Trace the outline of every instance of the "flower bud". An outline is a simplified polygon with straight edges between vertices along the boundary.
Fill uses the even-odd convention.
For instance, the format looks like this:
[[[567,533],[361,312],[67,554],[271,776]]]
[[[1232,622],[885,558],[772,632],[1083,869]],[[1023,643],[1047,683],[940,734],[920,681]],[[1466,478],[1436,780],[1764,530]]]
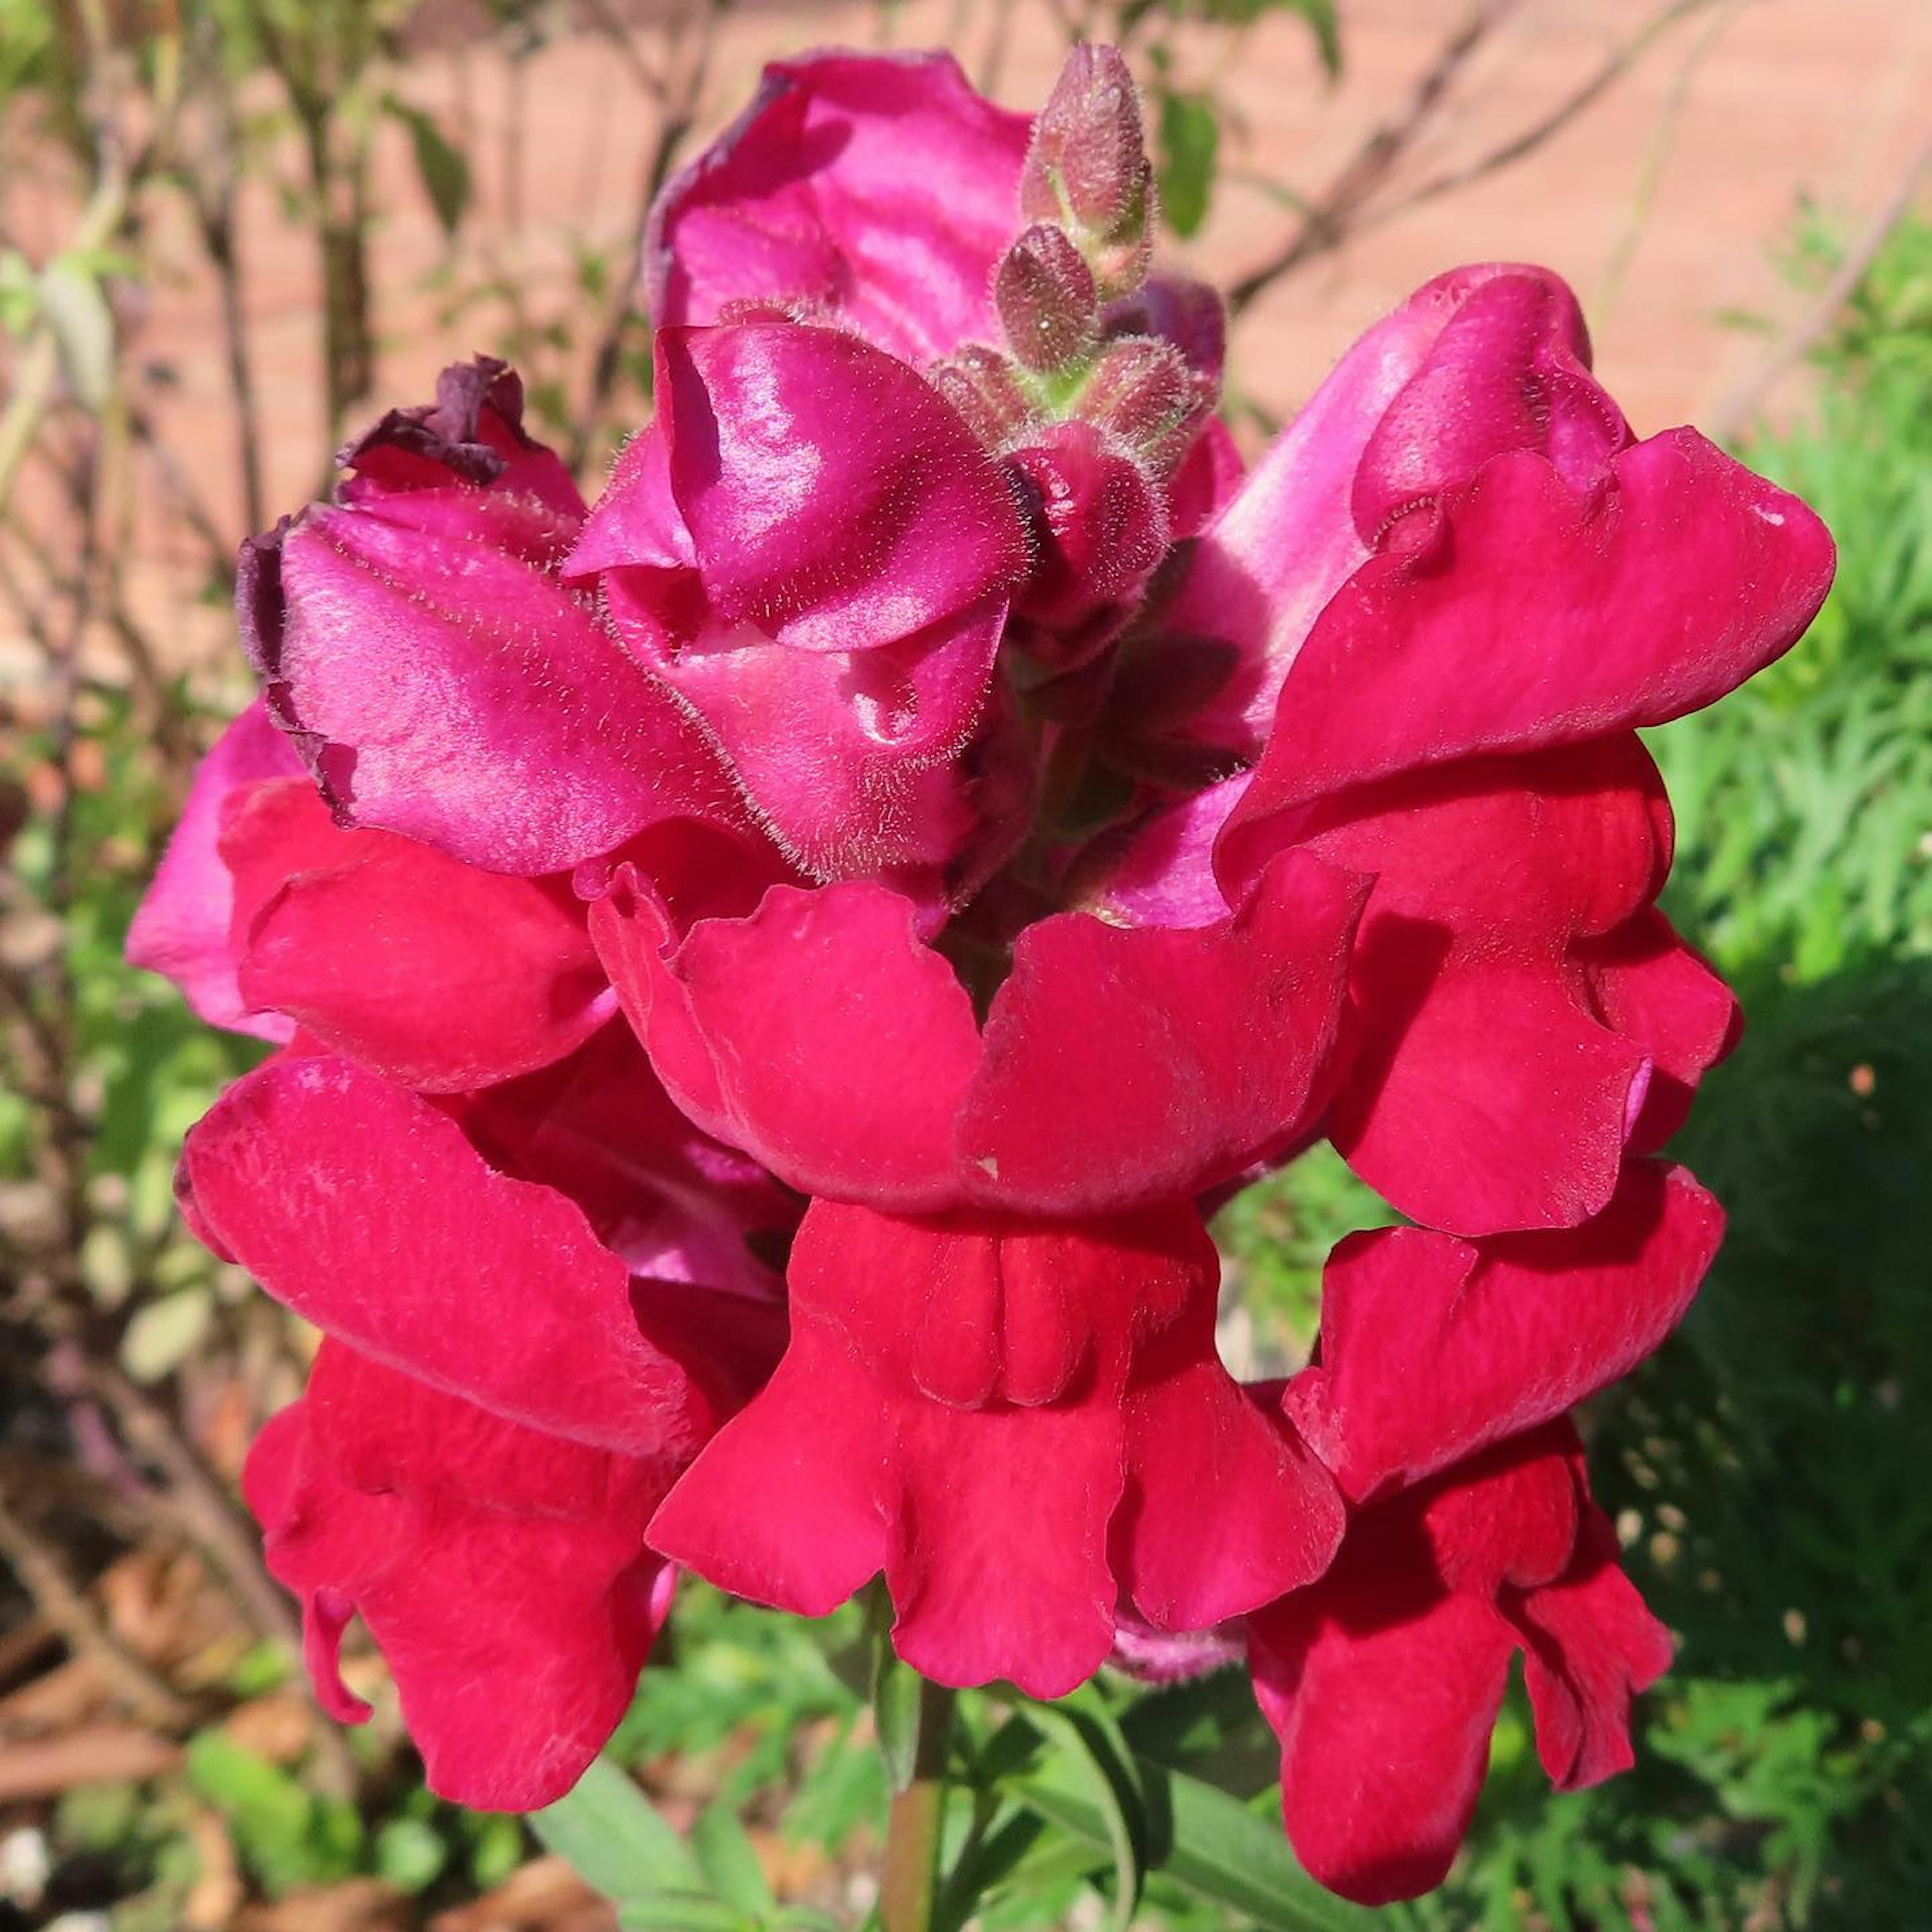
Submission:
[[[1037,415],[1036,404],[1023,386],[1014,362],[998,350],[980,344],[967,343],[927,370],[927,380],[962,416],[984,448],[1003,448]]]
[[[994,297],[1004,331],[1016,357],[1028,368],[1040,371],[1058,370],[1082,358],[1091,348],[1096,335],[1098,296],[1094,275],[1079,250],[1063,230],[1042,222],[1028,229],[1007,251],[995,272]]]
[[[1134,460],[1111,449],[1091,424],[1072,420],[1048,426],[1037,440],[1012,458],[1010,467],[1024,501],[1034,550],[1034,568],[1012,605],[1016,615],[1048,630],[1068,632],[1136,596],[1166,551],[1169,532],[1161,494]]]
[[[1180,351],[1170,343],[1140,336],[1112,342],[1103,350],[1081,398],[1078,412],[1084,419],[1114,435],[1147,458],[1158,471],[1171,472],[1184,455],[1212,400],[1212,386],[1189,367]]]
[[[1172,344],[1192,370],[1214,382],[1217,393],[1225,360],[1226,330],[1225,308],[1219,293],[1210,285],[1163,272],[1150,278],[1132,294],[1109,305],[1102,316],[1102,334],[1108,338],[1149,335]]]
[[[1052,94],[1036,123],[1021,182],[1022,212],[1031,220],[1063,224],[1071,230],[1093,267],[1103,296],[1126,294],[1144,278],[1150,249],[1154,196],[1136,90],[1124,58],[1112,47],[1081,45],[1071,49]]]

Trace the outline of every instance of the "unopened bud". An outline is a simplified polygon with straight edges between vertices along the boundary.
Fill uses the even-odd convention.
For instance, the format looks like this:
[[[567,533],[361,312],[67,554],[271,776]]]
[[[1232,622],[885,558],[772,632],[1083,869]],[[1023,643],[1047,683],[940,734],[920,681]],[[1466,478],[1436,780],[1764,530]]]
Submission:
[[[1062,223],[1072,230],[1094,268],[1103,296],[1127,293],[1144,278],[1150,248],[1154,194],[1136,90],[1126,63],[1115,49],[1082,44],[1071,50],[1049,100],[1036,121],[1021,181],[1022,212],[1031,220]]]
[[[927,370],[928,380],[962,416],[984,448],[999,450],[1038,414],[1034,402],[1023,386],[1018,370],[1011,359],[998,350],[981,344],[968,343]]]
[[[1108,338],[1152,335],[1173,344],[1194,371],[1212,380],[1217,394],[1226,356],[1226,313],[1220,293],[1209,284],[1165,273],[1149,278],[1134,293],[1110,304],[1102,316],[1103,333]]]
[[[1212,386],[1189,367],[1179,350],[1170,343],[1142,336],[1116,341],[1106,345],[1081,397],[1078,413],[1084,419],[1112,434],[1145,458],[1158,472],[1170,474],[1186,452],[1214,399]]]
[[[1006,253],[994,274],[994,302],[1009,344],[1018,362],[1037,371],[1058,370],[1085,356],[1096,337],[1098,294],[1094,275],[1078,248],[1062,229],[1042,222],[1027,230]]]
[[[1016,614],[1051,632],[1072,632],[1112,607],[1124,605],[1135,596],[1166,550],[1169,530],[1162,494],[1133,460],[1111,449],[1090,424],[1072,420],[1052,425],[1009,461],[1028,514],[1034,550],[1034,568],[1013,602]]]

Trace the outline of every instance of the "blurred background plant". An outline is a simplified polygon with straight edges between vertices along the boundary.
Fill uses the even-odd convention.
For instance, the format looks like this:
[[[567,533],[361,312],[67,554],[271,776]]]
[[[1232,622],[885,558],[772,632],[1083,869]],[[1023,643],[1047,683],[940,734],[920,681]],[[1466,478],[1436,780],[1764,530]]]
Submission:
[[[1424,23],[1385,0],[1102,0],[726,10],[722,0],[0,0],[0,1925],[309,1932],[608,1928],[617,1897],[631,1924],[838,1926],[863,1920],[884,1808],[895,1688],[868,1684],[862,1610],[802,1625],[688,1589],[605,1766],[537,1828],[444,1807],[423,1791],[373,1657],[348,1664],[377,1722],[347,1737],[315,1718],[300,1682],[292,1610],[262,1573],[232,1483],[252,1430],[296,1389],[305,1341],[290,1320],[178,1232],[169,1183],[180,1134],[253,1051],[194,1022],[170,988],[122,964],[123,933],[200,746],[244,694],[225,616],[234,542],[315,488],[342,433],[472,346],[520,364],[538,425],[591,477],[649,406],[649,328],[634,304],[644,206],[694,138],[715,127],[756,59],[830,38],[952,44],[994,91],[1036,94],[1069,36],[1122,41],[1148,86],[1169,238],[1234,290],[1237,422],[1252,445],[1356,322],[1440,265],[1549,232],[1554,182],[1623,102],[1622,185],[1604,196],[1598,311],[1629,314],[1672,148],[1693,139],[1692,84],[1748,4],[1707,0],[1603,10],[1566,41],[1564,1],[1490,0]],[[1313,1892],[1282,1850],[1268,1794],[1272,1755],[1237,1672],[1153,1693],[1109,1681],[1046,1712],[976,1694],[961,1720],[968,1776],[947,1852],[982,1924],[1614,1928],[1911,1926],[1932,1896],[1932,233],[1922,154],[1892,164],[1874,208],[1810,209],[1784,230],[1786,296],[1727,284],[1659,323],[1757,464],[1817,504],[1840,538],[1840,581],[1808,644],[1738,698],[1654,737],[1680,812],[1673,910],[1744,993],[1750,1039],[1711,1083],[1680,1151],[1730,1204],[1731,1240],[1684,1334],[1589,1415],[1595,1476],[1646,1593],[1683,1639],[1678,1670],[1646,1704],[1638,1770],[1599,1792],[1550,1800],[1517,1705],[1505,1715],[1477,1831],[1444,1892],[1413,1910],[1364,1914]],[[1276,1373],[1306,1352],[1328,1246],[1384,1212],[1337,1162],[1306,1162],[1225,1214],[1229,1359]],[[1307,150],[1292,185],[1279,150],[1289,124]]]

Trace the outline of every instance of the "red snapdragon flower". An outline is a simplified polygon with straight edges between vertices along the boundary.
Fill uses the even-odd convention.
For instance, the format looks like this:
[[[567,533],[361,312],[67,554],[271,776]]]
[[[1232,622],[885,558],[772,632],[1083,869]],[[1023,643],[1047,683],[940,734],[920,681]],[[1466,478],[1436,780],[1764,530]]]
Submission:
[[[1064,1692],[1104,1661],[1249,1647],[1301,1856],[1339,1890],[1388,1898],[1438,1880],[1467,1820],[1508,1660],[1525,1648],[1546,1761],[1560,1783],[1602,1776],[1625,1756],[1627,1705],[1668,1651],[1620,1575],[1564,1416],[1656,1347],[1685,1310],[1718,1239],[1715,1205],[1656,1154],[1737,1029],[1731,994],[1657,912],[1672,826],[1638,729],[1711,702],[1797,638],[1829,581],[1831,544],[1811,513],[1685,430],[1639,442],[1594,377],[1574,298],[1542,271],[1490,264],[1439,278],[1363,338],[1249,476],[1214,416],[1225,343],[1212,292],[1148,272],[1154,196],[1131,83],[1117,55],[1082,48],[1032,124],[977,99],[950,62],[822,55],[776,68],[743,118],[670,184],[650,225],[658,408],[592,506],[524,424],[514,376],[484,358],[349,447],[339,490],[244,550],[241,616],[264,694],[210,755],[130,944],[212,1018],[281,1044],[189,1137],[182,1197],[197,1230],[326,1334],[308,1395],[263,1434],[248,1481],[275,1570],[303,1598],[318,1683],[344,1714],[335,1643],[358,1612],[386,1653],[436,1787],[480,1803],[537,1804],[568,1784],[622,1711],[677,1564],[759,1601],[820,1612],[884,1571],[902,1654],[934,1678]],[[1218,1271],[1202,1214],[1324,1136],[1417,1226],[1349,1239],[1330,1261],[1316,1358],[1283,1389],[1240,1388],[1214,1350]]]

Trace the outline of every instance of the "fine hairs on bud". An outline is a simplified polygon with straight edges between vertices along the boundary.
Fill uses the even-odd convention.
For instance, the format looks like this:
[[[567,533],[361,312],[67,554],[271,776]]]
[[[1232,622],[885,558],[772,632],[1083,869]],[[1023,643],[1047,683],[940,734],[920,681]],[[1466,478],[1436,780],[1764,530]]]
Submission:
[[[1136,86],[1125,60],[1114,48],[1082,44],[1070,50],[1049,100],[1037,120],[1020,183],[1022,212],[1032,221],[1063,224],[1070,230],[1092,266],[1103,296],[1120,296],[1137,286],[1144,274],[1151,240],[1153,187]]]
[[[1099,298],[1095,277],[1084,255],[1063,229],[1049,223],[1038,223],[1025,231],[1006,252],[996,270],[993,295],[1004,331],[1016,358],[1028,368],[1042,373],[1060,370],[1087,356],[1096,340]]]

